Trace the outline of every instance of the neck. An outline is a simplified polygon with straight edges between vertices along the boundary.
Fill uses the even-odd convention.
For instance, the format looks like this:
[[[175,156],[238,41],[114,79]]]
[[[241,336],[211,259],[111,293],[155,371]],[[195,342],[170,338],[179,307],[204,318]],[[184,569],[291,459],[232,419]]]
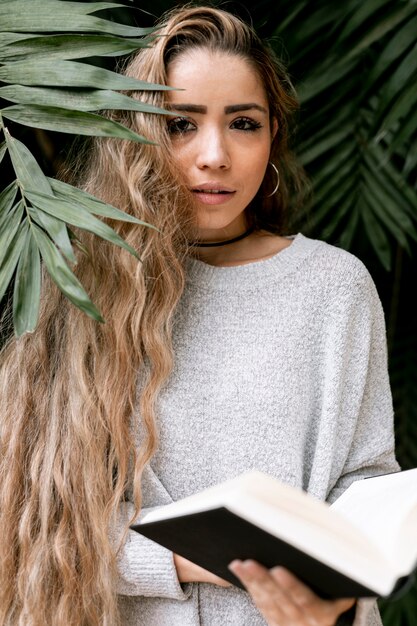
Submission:
[[[276,235],[267,231],[257,230],[250,235],[235,243],[229,245],[214,247],[198,247],[190,248],[190,255],[205,263],[215,266],[236,266],[270,258],[291,244],[291,238]]]
[[[202,261],[214,265],[218,265],[229,262],[229,260],[233,260],[240,250],[245,247],[253,235],[253,227],[250,228],[246,222],[242,220],[243,223],[237,224],[230,228],[228,234],[225,229],[206,231],[201,233],[198,239],[190,244],[190,254]]]
[[[219,247],[235,243],[247,237],[254,231],[255,227],[256,226],[252,225],[241,233],[233,237],[222,240],[214,241],[210,241],[198,240],[192,243],[192,246],[199,248],[208,248]]]

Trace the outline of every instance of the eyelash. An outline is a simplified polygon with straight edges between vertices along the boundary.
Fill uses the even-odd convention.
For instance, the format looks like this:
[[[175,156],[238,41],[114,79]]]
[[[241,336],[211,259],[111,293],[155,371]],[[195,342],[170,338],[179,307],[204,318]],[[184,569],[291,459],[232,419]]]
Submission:
[[[187,118],[183,117],[177,117],[168,121],[168,130],[169,134],[174,135],[183,135],[194,130],[195,130],[195,126]],[[234,128],[237,130],[244,132],[253,132],[263,127],[261,123],[247,117],[240,117],[233,121],[231,126],[237,123],[243,123],[250,126],[245,128]],[[190,128],[181,128],[180,125],[182,124],[187,126],[193,126]]]
[[[236,124],[236,122],[242,122],[249,125],[249,128],[237,128],[237,130],[240,130],[244,132],[253,132],[261,128],[262,128],[262,124],[250,118],[245,117],[241,117],[235,120],[234,120],[233,124]]]
[[[177,117],[168,121],[168,130],[169,134],[184,134],[194,129],[192,128],[181,128],[180,126],[181,124],[186,125],[193,125],[187,118],[183,117]]]

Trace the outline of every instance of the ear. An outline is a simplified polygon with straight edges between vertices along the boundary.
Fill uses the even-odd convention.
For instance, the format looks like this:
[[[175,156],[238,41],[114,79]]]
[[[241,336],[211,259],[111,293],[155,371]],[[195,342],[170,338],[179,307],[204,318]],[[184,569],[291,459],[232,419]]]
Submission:
[[[274,117],[271,122],[271,144],[274,139],[278,130],[278,122],[276,118]]]

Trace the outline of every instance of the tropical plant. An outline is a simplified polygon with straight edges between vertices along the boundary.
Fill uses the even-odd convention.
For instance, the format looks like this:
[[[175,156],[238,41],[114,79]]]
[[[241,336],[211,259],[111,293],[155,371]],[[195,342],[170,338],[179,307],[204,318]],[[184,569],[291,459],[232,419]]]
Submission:
[[[89,231],[138,255],[108,224],[94,216],[146,224],[68,184],[46,176],[28,147],[11,134],[7,124],[11,122],[36,128],[80,135],[116,137],[139,142],[150,142],[126,127],[96,113],[103,109],[124,109],[161,114],[168,112],[117,92],[133,90],[160,90],[168,88],[127,77],[85,61],[91,57],[113,57],[133,52],[149,43],[152,31],[111,21],[94,15],[101,10],[120,9],[122,5],[116,2],[69,2],[62,0],[31,0],[29,12],[26,0],[3,0],[0,4],[0,21],[2,28],[0,43],[0,80],[5,84],[0,89],[0,98],[10,102],[0,110],[0,127],[5,139],[0,145],[0,161],[8,152],[16,178],[2,190],[0,196],[0,301],[13,279],[13,324],[17,335],[33,330],[37,324],[42,276],[41,261],[65,296],[88,315],[102,322],[102,317],[70,267],[77,263],[73,247],[79,243],[72,227]]]

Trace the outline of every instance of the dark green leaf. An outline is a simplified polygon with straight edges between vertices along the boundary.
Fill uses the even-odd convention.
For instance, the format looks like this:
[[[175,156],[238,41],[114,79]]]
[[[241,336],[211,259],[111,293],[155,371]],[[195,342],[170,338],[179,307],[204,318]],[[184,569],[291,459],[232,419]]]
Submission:
[[[30,35],[25,33],[1,32],[0,47],[0,58],[4,58],[7,54],[8,46],[15,43],[17,44],[21,41],[36,37],[36,35]]]
[[[46,231],[58,247],[60,250],[71,263],[76,264],[77,261],[73,251],[66,224],[54,216],[35,207],[30,207],[28,210],[30,217]]]
[[[343,59],[337,63],[335,61],[326,72],[321,70],[321,69],[311,76],[302,84],[298,88],[298,94],[300,99],[303,104],[309,100],[319,95],[330,87],[346,78],[349,73],[356,68],[356,60],[348,60]]]
[[[7,149],[6,143],[4,142],[3,141],[0,145],[0,164],[2,160]]]
[[[3,117],[18,123],[32,127],[61,132],[71,133],[81,135],[114,137],[149,144],[155,145],[154,142],[150,141],[121,124],[108,119],[100,115],[96,114],[53,107],[47,107],[39,105],[13,105],[2,110]]]
[[[397,99],[399,93],[406,89],[412,80],[417,71],[417,43],[411,50],[410,50],[390,77],[388,81],[384,86],[381,93],[379,108],[376,118],[378,127],[383,123],[383,119],[387,110],[391,107],[393,102]]]
[[[337,158],[333,157],[326,158],[326,160],[316,173],[315,172],[313,182],[315,189],[320,189],[322,184],[327,184],[330,178],[340,178],[339,172],[341,163],[345,164],[349,163],[352,170],[355,168],[355,157],[357,153],[357,148],[356,144],[349,140],[347,140],[337,149]]]
[[[1,301],[12,279],[14,273],[25,242],[27,228],[27,224],[24,222],[16,233],[5,254],[3,260],[0,264],[0,301]]]
[[[80,207],[67,200],[59,199],[43,194],[39,194],[35,192],[27,192],[27,196],[34,206],[58,218],[65,222],[82,229],[93,233],[106,240],[127,250],[136,257],[138,257],[137,252],[129,245],[109,226]]]
[[[286,31],[293,22],[297,22],[299,16],[302,11],[307,4],[308,0],[300,1],[294,6],[291,6],[291,8],[285,16],[279,22],[274,32],[274,37]]]
[[[397,189],[399,201],[401,201],[404,206],[408,206],[409,213],[413,217],[415,217],[417,208],[417,196],[414,190],[395,168],[393,164],[387,157],[387,155],[378,143],[374,143],[369,146],[372,150],[374,160],[378,164],[383,164],[385,176],[392,184]]]
[[[363,193],[368,207],[372,210],[376,217],[384,224],[387,229],[398,242],[405,249],[410,253],[410,247],[404,231],[399,227],[397,222],[392,217],[385,209],[379,198],[375,194],[375,185],[364,185],[362,193]]]
[[[411,111],[407,119],[403,120],[400,126],[396,131],[394,136],[388,147],[388,150],[390,154],[394,153],[396,151],[408,140],[417,132],[417,109],[413,110],[415,111]]]
[[[333,204],[337,193],[342,190],[343,194],[351,195],[351,190],[355,185],[355,180],[352,174],[352,162],[348,160],[343,162],[340,158],[339,152],[328,161],[338,165],[333,175],[324,179],[321,185],[315,184],[315,195],[314,199],[317,206],[313,216],[318,220],[325,216],[329,209],[328,203]],[[334,212],[337,212],[334,207]]]
[[[331,29],[334,24],[340,17],[340,8],[335,4],[326,3],[321,6],[312,7],[311,18],[312,19],[300,21],[294,30],[297,35],[298,41],[306,46],[313,43],[318,34],[323,32],[324,28],[327,31]],[[302,49],[299,54],[305,53]]]
[[[99,312],[88,296],[81,284],[67,265],[59,252],[45,233],[33,223],[31,229],[46,267],[51,277],[67,298],[80,309],[95,320],[104,321]]]
[[[43,173],[36,160],[26,146],[18,140],[12,137],[6,129],[5,134],[6,140],[13,166],[19,182],[23,188],[35,188],[42,193],[51,194],[51,188],[46,177]]]
[[[27,0],[16,0],[8,3],[3,0],[0,4],[0,21],[3,31],[32,33],[41,32],[87,32],[108,33],[121,36],[132,37],[140,37],[153,31],[153,29],[138,28],[117,23],[107,20],[91,16],[87,14],[100,9],[96,8],[92,10],[92,6],[100,3],[63,2],[59,0],[30,0],[30,12],[28,8]]]
[[[392,127],[399,121],[408,119],[409,115],[416,110],[417,98],[417,93],[415,80],[410,85],[406,85],[405,89],[395,98],[391,100],[389,108],[386,112],[380,128],[376,132],[377,135],[383,134]],[[416,49],[416,55],[417,53],[417,47]]]
[[[398,188],[385,173],[385,167],[377,164],[370,154],[364,154],[364,163],[367,167],[363,169],[366,179],[366,186],[373,191],[374,196],[379,199],[383,211],[389,213],[391,217],[402,230],[413,238],[417,237],[416,227],[411,218],[411,213],[409,204],[398,192]],[[417,222],[415,215],[414,222]]]
[[[344,127],[325,137],[303,153],[302,152],[299,156],[301,163],[305,166],[335,147],[342,143],[346,137],[350,135],[350,131],[349,127],[345,126]]]
[[[31,58],[13,63],[7,63],[0,67],[0,81],[8,83],[16,83],[25,85],[73,87],[99,88],[119,90],[155,90],[160,91],[172,89],[168,86],[149,83],[139,80],[99,67],[74,61],[60,60],[51,60]]]
[[[362,30],[365,22],[368,21],[373,24],[378,19],[378,15],[384,5],[391,5],[391,0],[367,0],[366,2],[358,3],[352,13],[350,18],[348,19],[340,36],[340,40],[343,40],[351,36],[352,34]]]
[[[313,148],[320,141],[336,132],[340,131],[341,128],[349,125],[356,111],[352,101],[347,102],[337,110],[331,120],[328,121],[324,126],[321,120],[316,131],[311,135],[307,136],[305,140],[297,144],[297,152],[301,154]],[[310,117],[310,123],[312,123],[312,119]],[[1,94],[1,88],[0,90],[0,96]]]
[[[417,164],[417,147],[414,141],[407,153],[402,173],[403,177],[408,177],[412,171],[416,168]]]
[[[107,109],[115,109],[132,110],[140,112],[164,114],[173,114],[169,110],[151,105],[117,92],[109,90],[89,89],[82,90],[51,88],[53,87],[40,88],[17,85],[8,85],[0,88],[0,98],[24,104],[52,106],[67,109],[72,109],[80,111],[95,111]]]
[[[85,15],[105,9],[118,8],[124,6],[119,3],[112,3],[103,1],[83,3],[78,0],[73,1],[67,0],[65,2],[65,7],[62,7],[63,3],[62,0],[31,0],[31,11],[42,11],[42,9],[53,10],[57,11],[64,10],[74,13],[75,12],[81,15]],[[28,8],[27,0],[2,0],[3,7],[0,8],[0,16],[7,17],[10,12],[15,11],[23,11]]]
[[[352,210],[352,206],[354,203],[354,199],[350,194],[346,194],[344,200],[337,206],[337,210],[334,211],[332,215],[328,215],[328,218],[323,227],[323,235],[326,240],[330,239],[337,230],[340,230],[343,222],[344,227],[343,234],[350,229],[350,225],[354,223],[352,219],[350,219],[346,222],[345,218],[348,213],[350,217],[357,212]]]
[[[6,139],[15,171],[20,184],[23,190],[36,188],[38,191],[47,195],[53,195],[52,190],[47,178],[43,173],[32,154],[24,144],[13,138],[6,131]],[[75,263],[75,259],[68,236],[66,225],[54,217],[47,214],[40,215],[41,224],[58,244],[69,260]]]
[[[69,234],[72,245],[76,246],[91,262],[92,258],[91,255],[88,249],[83,243],[71,229],[68,229]]]
[[[385,230],[369,209],[369,207],[365,206],[361,212],[361,217],[365,227],[367,234],[375,252],[384,268],[388,271],[391,269],[392,257],[392,253],[389,241]]]
[[[417,28],[417,16],[412,16],[402,27],[397,30],[387,44],[381,51],[367,77],[370,89],[378,79],[383,75],[392,70],[391,67],[397,65],[400,60],[402,55],[415,43]]]
[[[9,216],[9,212],[15,201],[16,196],[17,192],[17,186],[15,180],[0,192],[0,232],[2,231],[3,225],[7,221]]]
[[[19,39],[13,41],[16,36],[11,33],[11,40],[8,46],[2,45],[0,49],[0,55],[3,59],[16,60],[29,55],[39,58],[44,57],[50,59],[78,59],[95,56],[115,56],[129,54],[150,44],[151,39],[129,39],[108,35],[79,35],[75,34],[67,35],[32,36],[28,38],[23,34],[18,35]]]
[[[353,47],[351,51],[348,53],[347,58],[356,56],[364,50],[368,49],[374,42],[378,41],[389,32],[393,30],[407,18],[415,9],[407,4],[406,6],[400,7],[398,11],[376,23],[373,27],[365,31],[365,36],[363,36],[357,45]]]
[[[0,233],[0,268],[7,258],[8,250],[9,247],[16,234],[20,230],[23,214],[23,204],[21,200],[12,208],[7,217],[7,222],[3,223],[2,229]]]
[[[152,228],[158,230],[156,227],[122,211],[113,206],[103,202],[97,198],[86,192],[56,179],[48,178],[50,184],[55,195],[60,198],[71,201],[85,209],[92,214],[101,216],[116,220],[134,223]]]
[[[356,208],[352,207],[352,210],[350,214],[350,218],[345,227],[339,238],[339,245],[346,250],[350,249],[356,232],[359,221],[359,212]],[[348,206],[352,204],[347,198],[346,203]]]
[[[102,1],[94,2],[90,0],[87,3],[78,1],[70,1],[66,0],[66,4],[70,7],[74,7],[77,13],[83,14],[87,15],[101,10],[117,8],[118,9],[122,8],[125,6],[119,2],[108,2]],[[56,5],[56,0],[47,0],[47,4],[49,2]],[[20,2],[24,2],[24,0],[17,0]]]
[[[26,332],[30,332],[34,330],[37,324],[39,312],[41,281],[40,260],[38,248],[28,228],[26,236],[26,240],[18,263],[14,287],[13,304],[13,321],[15,332],[19,337]]]
[[[318,205],[313,212],[313,221],[316,225],[322,220],[329,220],[331,215],[335,214],[338,215],[338,207],[345,199],[347,195],[354,198],[354,180],[350,177],[346,177],[340,180],[342,181],[331,184],[331,190],[326,194],[323,193],[319,196],[323,199],[320,201],[317,197]]]

